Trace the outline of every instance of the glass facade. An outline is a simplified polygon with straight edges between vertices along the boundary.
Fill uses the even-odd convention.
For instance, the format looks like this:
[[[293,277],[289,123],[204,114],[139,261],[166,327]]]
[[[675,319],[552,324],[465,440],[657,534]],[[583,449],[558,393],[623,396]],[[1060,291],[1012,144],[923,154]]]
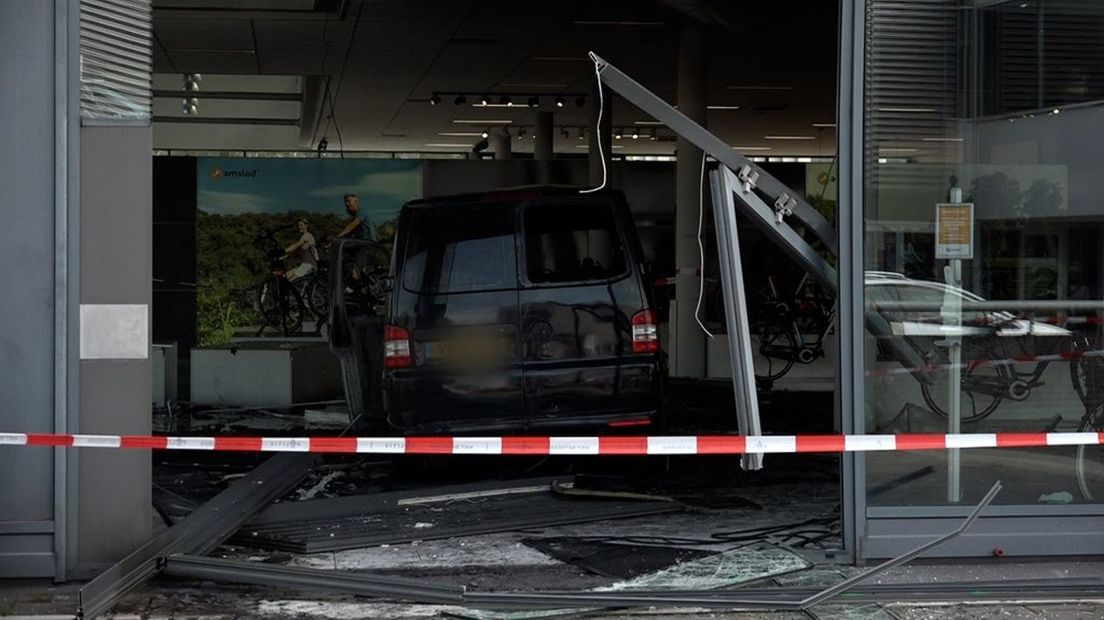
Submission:
[[[864,312],[886,328],[866,333],[864,348],[865,433],[1104,432],[1104,267],[1104,2],[1093,0],[870,0],[866,3],[864,125]],[[974,504],[998,478],[1006,487],[997,502],[1005,505],[1104,504],[1104,458],[1100,448],[1055,447],[872,453],[865,458],[867,507],[946,506]]]

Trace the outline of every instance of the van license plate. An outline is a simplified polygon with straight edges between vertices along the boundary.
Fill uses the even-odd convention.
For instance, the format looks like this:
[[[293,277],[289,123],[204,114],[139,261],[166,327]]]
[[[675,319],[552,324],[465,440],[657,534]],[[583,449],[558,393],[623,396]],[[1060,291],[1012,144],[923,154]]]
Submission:
[[[509,341],[503,338],[474,338],[468,339],[441,340],[428,343],[428,357],[436,361],[479,361],[503,359],[509,355],[510,350]]]

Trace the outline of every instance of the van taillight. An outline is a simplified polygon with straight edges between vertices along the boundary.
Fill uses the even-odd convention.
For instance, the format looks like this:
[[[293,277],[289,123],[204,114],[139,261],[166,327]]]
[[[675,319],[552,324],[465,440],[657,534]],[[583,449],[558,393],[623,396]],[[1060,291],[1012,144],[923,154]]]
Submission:
[[[659,347],[657,328],[654,312],[650,309],[646,309],[634,314],[631,319],[632,335],[632,349],[634,353],[646,353],[658,351]]]
[[[384,363],[386,368],[410,368],[413,364],[413,359],[411,353],[410,334],[405,328],[387,324],[384,329]]]

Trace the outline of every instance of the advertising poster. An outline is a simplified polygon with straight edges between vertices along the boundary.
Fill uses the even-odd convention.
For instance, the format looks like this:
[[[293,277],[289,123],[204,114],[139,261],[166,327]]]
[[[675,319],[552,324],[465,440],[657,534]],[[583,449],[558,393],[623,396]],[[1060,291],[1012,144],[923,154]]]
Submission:
[[[355,219],[361,220],[352,235],[375,242],[380,251],[372,253],[382,261],[390,255],[390,244],[398,211],[403,204],[422,195],[422,169],[419,161],[380,159],[313,159],[199,158],[197,168],[197,245],[198,337],[201,345],[223,344],[236,335],[258,330],[263,322],[257,306],[258,288],[272,273],[271,253],[301,244],[282,261],[289,275],[298,280],[300,287],[312,277],[322,277],[327,266],[329,243]],[[298,329],[314,329],[309,314]]]

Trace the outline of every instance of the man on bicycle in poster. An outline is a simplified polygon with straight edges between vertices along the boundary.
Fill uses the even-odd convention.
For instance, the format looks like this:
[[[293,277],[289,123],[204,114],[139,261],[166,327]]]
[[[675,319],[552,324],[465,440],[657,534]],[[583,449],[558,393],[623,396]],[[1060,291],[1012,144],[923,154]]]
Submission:
[[[345,194],[343,198],[345,209],[350,219],[336,236],[339,237],[347,237],[367,241],[371,241],[373,236],[372,233],[371,223],[359,214],[360,207],[358,194]]]

